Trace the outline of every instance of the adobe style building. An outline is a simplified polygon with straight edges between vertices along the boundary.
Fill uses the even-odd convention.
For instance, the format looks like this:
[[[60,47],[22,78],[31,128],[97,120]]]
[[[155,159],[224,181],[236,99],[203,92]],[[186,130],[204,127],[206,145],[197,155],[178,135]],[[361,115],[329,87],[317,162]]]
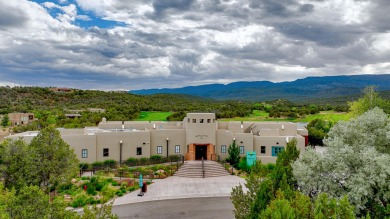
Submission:
[[[22,125],[27,124],[30,122],[34,121],[34,114],[32,113],[9,113],[8,115],[10,122],[11,120],[12,126],[18,125]]]
[[[172,155],[184,155],[186,160],[197,160],[202,158],[209,160],[224,159],[228,157],[228,148],[234,141],[239,147],[241,156],[245,156],[248,151],[256,151],[257,159],[265,163],[275,162],[278,153],[284,149],[290,140],[297,139],[297,146],[303,153],[307,140],[308,132],[304,128],[298,129],[296,123],[284,122],[217,122],[214,113],[188,113],[186,118],[182,121],[174,122],[150,122],[128,121],[124,122],[118,121],[107,121],[103,118],[102,122],[96,127],[87,127],[83,129],[59,129],[63,138],[75,151],[80,162],[85,162],[89,163],[111,159],[123,162],[130,157],[140,158],[155,155],[167,156]],[[21,137],[29,142],[39,132],[27,132],[10,136],[11,138]]]

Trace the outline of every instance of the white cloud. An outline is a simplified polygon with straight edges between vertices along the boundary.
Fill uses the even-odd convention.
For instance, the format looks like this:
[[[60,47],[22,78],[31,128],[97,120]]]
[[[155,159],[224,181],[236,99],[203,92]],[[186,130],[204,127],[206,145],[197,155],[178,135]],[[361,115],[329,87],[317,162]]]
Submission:
[[[40,4],[25,0],[0,1],[0,73],[0,78],[5,81],[16,81],[21,84],[53,86],[57,83],[67,83],[63,86],[86,88],[101,88],[110,89],[118,86],[136,89],[156,87],[176,87],[188,84],[197,84],[217,82],[231,82],[239,80],[269,80],[276,81],[291,80],[308,76],[369,73],[390,73],[389,33],[390,29],[387,23],[390,18],[385,0],[371,1],[337,0],[320,1],[304,0],[289,0],[281,2],[272,0],[212,1],[190,0],[155,1],[149,0],[130,1],[114,0],[82,0],[68,1],[64,0],[50,1]],[[76,19],[94,23],[95,16],[103,20],[124,22],[127,26],[119,26],[109,29],[96,27],[90,28],[83,28],[76,26]],[[49,12],[55,9],[61,13],[51,16]],[[82,9],[87,15],[82,15],[78,9]]]

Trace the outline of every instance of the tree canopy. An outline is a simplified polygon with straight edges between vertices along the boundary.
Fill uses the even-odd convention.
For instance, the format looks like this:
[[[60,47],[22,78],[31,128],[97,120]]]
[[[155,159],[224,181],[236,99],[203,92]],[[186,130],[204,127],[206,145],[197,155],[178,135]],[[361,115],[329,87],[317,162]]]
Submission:
[[[294,175],[302,192],[312,197],[316,197],[320,192],[325,192],[331,196],[340,198],[346,195],[351,202],[356,207],[354,212],[361,216],[369,213],[376,218],[380,218],[384,217],[387,208],[389,208],[390,198],[390,191],[389,187],[390,177],[390,157],[389,153],[390,141],[390,126],[388,115],[378,108],[374,108],[358,117],[347,122],[339,122],[331,129],[327,137],[324,141],[327,146],[327,150],[323,155],[311,150],[305,152],[292,166]]]

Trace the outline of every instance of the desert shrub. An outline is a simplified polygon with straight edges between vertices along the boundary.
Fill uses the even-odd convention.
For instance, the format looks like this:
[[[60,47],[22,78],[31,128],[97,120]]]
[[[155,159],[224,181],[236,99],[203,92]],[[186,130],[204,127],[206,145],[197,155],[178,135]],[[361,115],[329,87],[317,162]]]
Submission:
[[[87,188],[86,192],[88,193],[86,194],[92,195],[93,195],[93,196],[97,194],[96,189],[96,188],[92,183],[88,183],[87,185],[86,183]]]
[[[91,165],[87,163],[79,163],[79,169],[84,170],[86,170],[91,169]]]
[[[115,188],[114,188],[110,186],[105,186],[102,190],[102,195],[103,197],[102,202],[104,203],[109,200],[113,198],[115,194]]]
[[[250,172],[250,168],[247,164],[246,159],[246,157],[241,157],[240,161],[238,165],[238,169],[241,170],[248,172]]]
[[[105,167],[116,168],[118,164],[118,162],[114,160],[106,160],[103,162]]]
[[[74,197],[72,202],[71,205],[71,206],[75,208],[80,207],[82,207],[88,204],[90,200],[89,201],[89,197],[85,194],[83,193],[80,193],[78,194]]]
[[[175,155],[169,155],[169,160],[167,161],[171,162],[169,161],[175,162],[179,161],[180,157],[181,156]]]
[[[125,162],[126,165],[132,166],[136,166],[138,162],[138,159],[133,157],[129,157]]]
[[[150,158],[151,161],[157,161],[155,160],[159,161],[163,158],[162,157],[161,155],[154,155],[150,156]]]
[[[143,157],[141,158],[140,159],[140,165],[144,165],[149,164],[150,160],[149,158]]]
[[[102,162],[96,162],[92,163],[92,166],[96,168],[100,168],[104,166],[104,163]]]
[[[103,182],[98,182],[100,183],[97,183],[95,187],[96,191],[101,191],[105,185]]]

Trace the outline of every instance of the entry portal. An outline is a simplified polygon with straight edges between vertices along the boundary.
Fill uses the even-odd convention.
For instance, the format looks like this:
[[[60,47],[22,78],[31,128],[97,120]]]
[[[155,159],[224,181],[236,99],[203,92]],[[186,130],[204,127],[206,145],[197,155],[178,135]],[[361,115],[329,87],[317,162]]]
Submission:
[[[207,146],[203,146],[198,145],[194,146],[196,147],[195,152],[195,159],[197,160],[201,160],[203,156],[204,161],[205,160],[207,160]]]
[[[185,155],[185,160],[201,160],[203,156],[204,161],[205,160],[210,160],[214,157],[213,156],[215,153],[214,145],[212,144],[188,144],[187,148],[187,152]]]

